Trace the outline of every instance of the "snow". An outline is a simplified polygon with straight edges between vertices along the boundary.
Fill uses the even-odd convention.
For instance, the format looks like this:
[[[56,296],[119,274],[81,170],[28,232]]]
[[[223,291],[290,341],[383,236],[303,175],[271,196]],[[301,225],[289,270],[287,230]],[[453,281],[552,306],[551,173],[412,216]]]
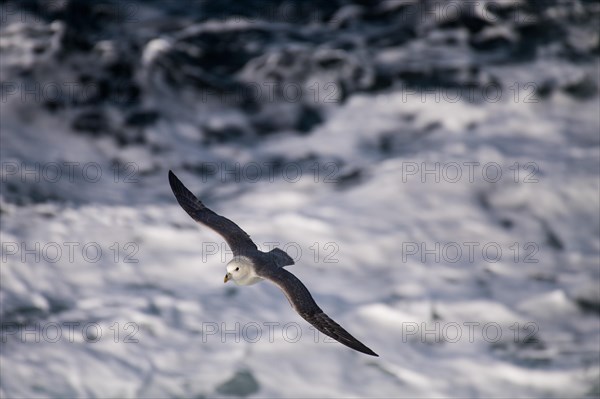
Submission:
[[[345,102],[322,105],[324,122],[300,135],[283,119],[281,131],[258,138],[253,130],[236,140],[205,144],[206,130],[248,125],[248,117],[225,104],[213,104],[216,114],[194,112],[194,107],[146,88],[144,102],[159,105],[161,119],[150,126],[125,128],[127,135],[141,128],[147,141],[122,145],[109,134],[96,136],[76,130],[70,122],[78,109],[50,111],[41,103],[12,96],[2,103],[1,131],[2,185],[0,196],[2,263],[0,270],[2,327],[0,396],[4,398],[104,397],[449,397],[597,397],[600,371],[600,198],[599,95],[581,100],[558,91],[537,102],[515,101],[509,84],[572,76],[582,76],[599,65],[595,55],[591,65],[550,59],[489,67],[504,83],[501,101],[451,101],[432,92],[398,86],[375,92],[351,92]],[[293,311],[282,293],[268,282],[243,288],[222,284],[226,264],[232,255],[221,237],[190,219],[177,204],[166,181],[169,168],[212,209],[238,223],[264,251],[276,245],[288,251],[297,263],[288,269],[301,279],[327,314],[381,356],[371,359],[319,334]],[[25,69],[58,61],[36,58],[22,26],[9,24],[3,34],[3,80],[17,78],[10,68]],[[140,61],[149,69],[176,45],[166,36],[146,41]],[[382,50],[378,57],[389,67],[417,52],[430,61],[419,40],[410,45]],[[105,113],[115,125],[124,118],[117,107]],[[48,31],[53,45],[59,22],[35,28]],[[440,63],[466,62],[462,53]],[[53,79],[47,68],[41,68],[39,80]],[[209,28],[217,33],[223,26],[211,21]],[[6,49],[16,45],[17,55]]]

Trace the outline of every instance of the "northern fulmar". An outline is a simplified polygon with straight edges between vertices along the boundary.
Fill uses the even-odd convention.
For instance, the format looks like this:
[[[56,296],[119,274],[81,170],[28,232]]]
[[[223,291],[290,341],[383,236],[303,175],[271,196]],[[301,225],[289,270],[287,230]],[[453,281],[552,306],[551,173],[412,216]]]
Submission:
[[[298,278],[283,267],[295,264],[293,260],[284,250],[276,248],[268,252],[260,251],[247,233],[231,220],[219,215],[206,207],[201,201],[188,190],[172,171],[169,171],[169,182],[172,190],[179,204],[195,221],[205,225],[221,235],[225,240],[233,252],[233,258],[226,266],[227,272],[224,279],[225,284],[231,279],[238,285],[250,285],[265,280],[272,282],[282,290],[291,305],[299,315],[321,332],[354,350],[373,356],[379,356],[354,337],[324,313],[314,300],[308,290]]]

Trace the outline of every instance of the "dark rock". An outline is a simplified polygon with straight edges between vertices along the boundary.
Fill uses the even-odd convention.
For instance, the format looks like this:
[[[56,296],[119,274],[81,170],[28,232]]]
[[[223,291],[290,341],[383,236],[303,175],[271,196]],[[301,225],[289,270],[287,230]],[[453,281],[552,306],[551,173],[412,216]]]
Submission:
[[[546,243],[551,247],[556,250],[561,251],[564,249],[564,244],[563,244],[561,239],[557,236],[553,230],[551,230],[547,225],[546,228]]]
[[[492,209],[488,196],[485,192],[479,192],[476,197],[477,201],[482,208],[487,211],[489,211]]]
[[[585,313],[590,313],[600,315],[600,301],[596,298],[590,298],[580,296],[580,297],[576,298],[576,303],[581,310]]]
[[[125,124],[129,126],[142,127],[150,126],[156,122],[160,117],[159,113],[155,110],[138,110],[129,114],[125,120]]]
[[[350,187],[354,186],[360,183],[363,179],[363,172],[359,169],[355,169],[347,173],[340,175],[336,180],[337,187],[341,189],[346,189]]]
[[[74,120],[72,124],[73,129],[81,132],[88,133],[96,137],[102,135],[102,131],[105,134],[110,131],[110,124],[105,114],[99,110],[88,110],[80,113]]]
[[[220,394],[230,396],[245,397],[257,393],[260,387],[258,382],[249,370],[242,370],[237,372],[232,378],[222,383],[216,388],[216,392]]]
[[[320,124],[324,121],[322,116],[318,109],[312,107],[306,106],[302,106],[299,115],[295,128],[299,131],[305,133],[309,132],[316,126]]]
[[[586,74],[584,77],[564,87],[564,91],[573,97],[582,100],[590,99],[598,95],[598,85],[596,81]]]
[[[481,51],[497,51],[502,50],[508,52],[512,50],[513,46],[513,39],[504,32],[497,30],[485,29],[485,30],[476,35],[472,35],[468,43],[475,49]]]
[[[473,12],[474,11],[464,10],[464,6],[459,8],[462,12],[458,12],[439,24],[440,29],[441,28],[447,29],[451,28],[451,29],[463,27],[467,28],[471,33],[475,33],[479,32],[487,26],[491,26],[491,22],[481,16],[478,15]],[[469,4],[466,1],[465,4]],[[455,3],[458,4],[463,4],[461,3]]]
[[[246,136],[248,133],[243,127],[233,124],[209,124],[203,126],[204,138],[204,144],[224,143],[239,140]]]
[[[119,130],[113,133],[113,136],[119,146],[123,147],[128,145],[139,144],[146,144],[147,142],[146,137],[143,131],[139,130],[123,129],[124,130]]]

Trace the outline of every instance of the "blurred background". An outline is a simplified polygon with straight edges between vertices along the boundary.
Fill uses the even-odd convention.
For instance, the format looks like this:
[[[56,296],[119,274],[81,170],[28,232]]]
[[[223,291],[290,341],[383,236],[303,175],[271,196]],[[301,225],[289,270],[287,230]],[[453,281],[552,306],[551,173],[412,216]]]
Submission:
[[[595,1],[322,1],[145,1],[0,1],[1,308],[0,397],[7,398],[402,397],[420,398],[565,397],[600,397],[600,240],[599,3]],[[297,261],[290,268],[307,286],[323,310],[381,356],[373,359],[317,334],[292,310],[280,290],[267,283],[243,288],[221,283],[231,254],[219,235],[193,222],[177,204],[166,181],[169,168],[212,209],[240,224],[263,250],[281,246]]]

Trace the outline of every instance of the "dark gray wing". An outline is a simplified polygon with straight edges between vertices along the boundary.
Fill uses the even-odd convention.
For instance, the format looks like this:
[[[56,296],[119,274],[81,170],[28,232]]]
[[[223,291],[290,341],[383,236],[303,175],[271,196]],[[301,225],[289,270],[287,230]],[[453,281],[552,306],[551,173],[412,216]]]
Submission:
[[[379,356],[351,335],[322,311],[316,303],[308,290],[298,278],[283,268],[279,268],[266,271],[258,271],[259,275],[264,278],[269,280],[278,286],[284,293],[291,305],[297,312],[302,317],[321,332],[343,344],[353,349],[366,354],[374,356]]]
[[[172,190],[180,206],[196,221],[205,225],[221,235],[228,244],[235,256],[243,255],[258,249],[247,233],[240,228],[237,224],[205,207],[203,203],[188,190],[172,171],[169,171],[169,182]]]

